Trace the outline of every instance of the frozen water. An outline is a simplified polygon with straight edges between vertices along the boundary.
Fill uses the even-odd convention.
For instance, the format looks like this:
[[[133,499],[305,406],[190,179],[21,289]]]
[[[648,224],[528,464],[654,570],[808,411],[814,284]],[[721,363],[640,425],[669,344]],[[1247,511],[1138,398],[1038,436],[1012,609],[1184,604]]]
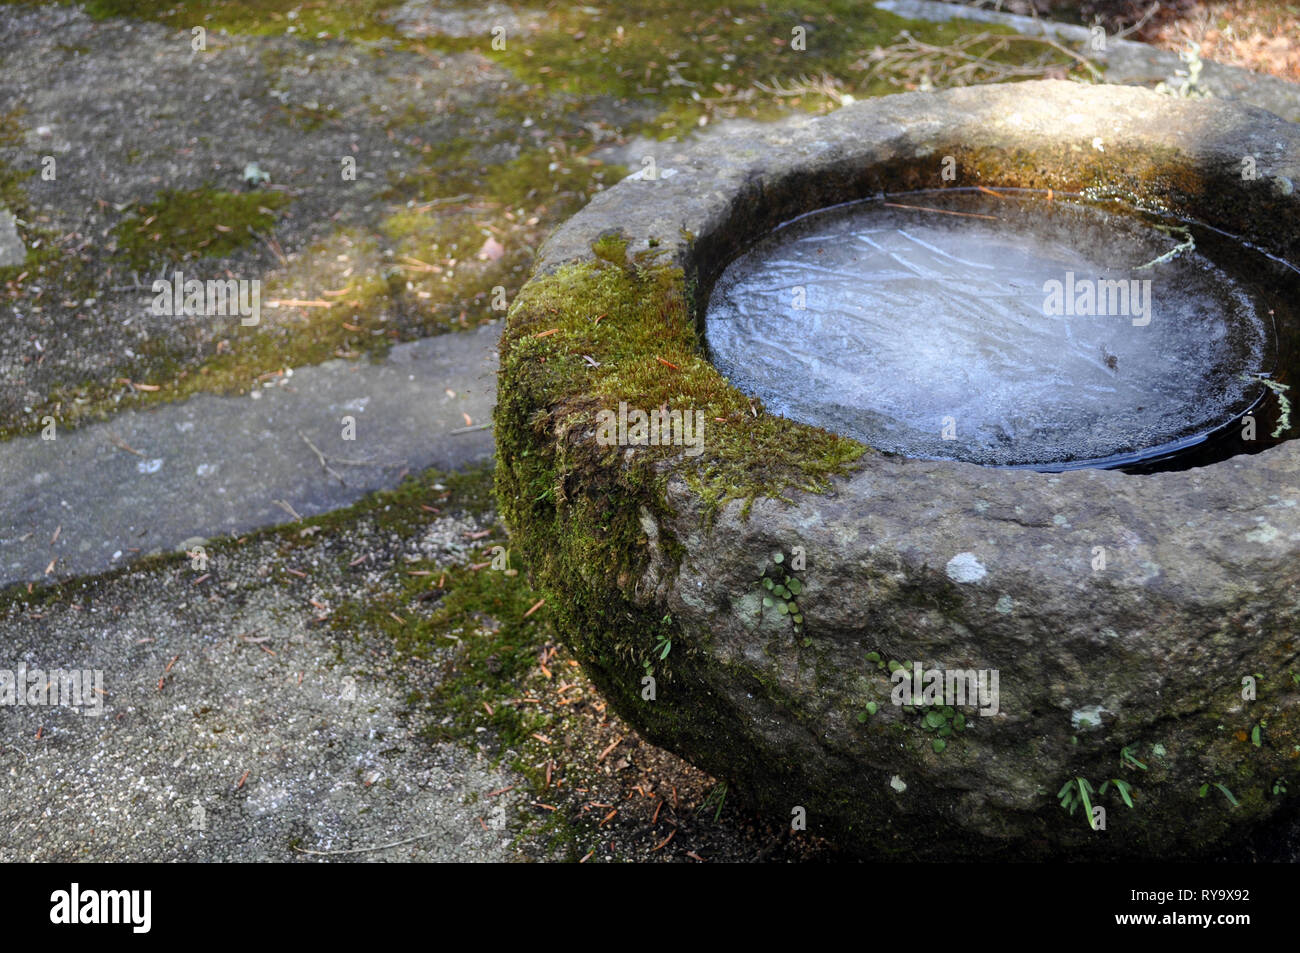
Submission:
[[[761,398],[769,411],[845,434],[888,452],[999,465],[1077,465],[1090,461],[1116,462],[1196,439],[1250,408],[1264,390],[1249,374],[1266,370],[1272,327],[1230,274],[1196,250],[1140,270],[1186,239],[1135,217],[1032,193],[1006,194],[950,190],[842,205],[802,217],[769,235],[730,264],[712,290],[705,333],[713,362],[742,391]]]

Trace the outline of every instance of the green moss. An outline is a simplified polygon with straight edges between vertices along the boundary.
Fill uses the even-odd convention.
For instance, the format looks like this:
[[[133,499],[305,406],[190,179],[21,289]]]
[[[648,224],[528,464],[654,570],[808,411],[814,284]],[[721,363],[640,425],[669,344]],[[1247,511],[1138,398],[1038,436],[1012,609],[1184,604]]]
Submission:
[[[385,197],[391,199],[437,200],[465,196],[479,203],[496,203],[511,209],[541,210],[554,224],[583,206],[592,194],[622,178],[627,172],[622,166],[608,165],[584,155],[582,151],[553,146],[526,150],[510,161],[494,164],[481,161],[486,147],[493,145],[512,146],[518,139],[518,128],[510,127],[499,130],[493,139],[455,139],[439,144],[436,153],[429,156],[423,166],[393,178]]]
[[[0,205],[19,215],[28,207],[28,199],[22,183],[36,173],[34,168],[21,170],[13,168],[4,163],[0,163]],[[23,135],[21,120],[23,114],[21,110],[15,109],[5,112],[0,112],[0,148],[19,146]]]
[[[526,152],[510,162],[490,168],[484,178],[483,192],[487,198],[512,207],[521,207],[530,200],[548,205],[548,211],[557,218],[564,218],[581,208],[595,191],[620,179],[626,172],[621,166],[609,166],[579,154],[559,154],[540,149]]]
[[[431,505],[481,516],[494,512],[495,503],[491,468],[480,467],[460,472],[445,472],[429,470],[408,477],[396,488],[371,494],[356,504],[303,521],[302,525],[333,531],[342,528],[364,516],[372,520],[382,530],[406,537],[428,525]]]
[[[94,18],[125,17],[152,20],[180,29],[203,26],[210,30],[221,29],[234,33],[272,35],[289,33],[307,39],[345,36],[352,39],[367,40],[394,36],[395,32],[380,20],[380,14],[398,4],[401,0],[348,0],[344,3],[327,0],[80,0],[80,5]],[[67,4],[73,0],[58,0]]]
[[[822,488],[833,474],[843,473],[866,449],[851,440],[767,414],[728,384],[705,358],[688,305],[685,279],[680,269],[661,264],[626,262],[624,239],[608,235],[600,240],[597,260],[570,265],[528,283],[511,309],[503,341],[496,419],[497,447],[496,485],[501,512],[541,591],[552,594],[557,628],[616,707],[637,704],[644,663],[658,640],[672,640],[671,668],[688,665],[691,646],[681,644],[673,624],[643,588],[656,551],[662,579],[671,574],[681,550],[664,528],[665,484],[671,472],[683,474],[708,505],[716,507],[728,498],[776,494],[789,487]],[[680,447],[600,447],[594,438],[596,411],[616,410],[621,400],[631,407],[701,412],[706,422],[702,455],[687,458]],[[665,724],[690,714],[658,703],[649,708]],[[656,525],[653,541],[642,521],[648,516]]]
[[[113,229],[119,251],[130,267],[140,272],[147,272],[161,263],[174,264],[201,257],[223,257],[257,238],[253,232],[266,232],[275,225],[275,211],[290,201],[283,193],[258,191],[238,193],[202,188],[188,191],[163,190],[154,202],[139,207]]]
[[[829,476],[842,472],[866,450],[857,442],[761,412],[759,404],[732,388],[705,357],[687,303],[684,276],[679,268],[653,264],[629,265],[624,261],[625,239],[610,235],[597,242],[598,261],[568,266],[528,284],[511,310],[503,347],[501,393],[498,406],[498,439],[505,468],[541,454],[561,453],[591,469],[611,473],[646,490],[654,460],[674,456],[672,447],[640,448],[629,468],[618,466],[619,449],[598,447],[592,437],[597,409],[616,409],[621,400],[634,408],[660,408],[704,413],[706,450],[699,457],[674,460],[714,506],[730,498],[778,493],[786,487],[821,488]],[[560,499],[564,473],[526,464],[519,476],[527,480],[518,499]]]
[[[872,51],[893,41],[905,28],[921,41],[941,46],[972,30],[969,24],[910,21],[853,0],[827,0],[812,7],[764,0],[734,0],[721,9],[684,0],[595,0],[584,5],[528,4],[546,9],[540,29],[505,35],[505,50],[492,49],[491,20],[485,20],[482,37],[440,41],[444,47],[470,49],[497,60],[521,77],[567,95],[606,95],[656,106],[660,114],[639,130],[660,136],[681,135],[713,116],[771,119],[790,108],[824,110],[839,104],[824,91],[835,85],[861,98],[900,90],[886,79],[869,77],[865,66]],[[1017,48],[990,53],[998,62],[1023,62],[1043,51]],[[790,95],[776,95],[758,90],[756,82],[773,89],[779,84]],[[980,24],[980,31],[1013,34],[1009,28]],[[796,49],[795,28],[802,29],[804,50]]]
[[[344,603],[332,616],[334,628],[344,631],[382,631],[406,654],[444,658],[442,676],[421,702],[440,715],[440,720],[429,727],[428,736],[440,741],[472,738],[478,727],[490,727],[505,745],[517,745],[531,732],[545,726],[526,707],[507,703],[518,696],[520,683],[536,662],[537,656],[550,631],[545,613],[526,614],[538,599],[521,574],[510,575],[490,568],[492,551],[484,549],[474,555],[476,569],[463,565],[443,566],[429,560],[403,564],[394,569],[396,590],[359,602]],[[423,597],[436,607],[426,614],[415,608]]]
[[[599,237],[592,245],[593,253],[599,258],[612,264],[620,266],[628,265],[626,251],[628,242],[621,234],[612,233]]]

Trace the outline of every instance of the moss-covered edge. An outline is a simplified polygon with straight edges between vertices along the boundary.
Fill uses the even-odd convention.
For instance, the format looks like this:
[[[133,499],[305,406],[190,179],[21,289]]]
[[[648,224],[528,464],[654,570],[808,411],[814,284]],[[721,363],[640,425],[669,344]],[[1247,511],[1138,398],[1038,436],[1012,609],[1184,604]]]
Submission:
[[[672,655],[654,660],[655,675],[667,679],[691,647],[682,643],[661,596],[679,566],[683,548],[668,530],[667,482],[682,477],[711,513],[728,500],[780,495],[785,489],[823,490],[832,476],[846,473],[868,448],[849,439],[765,413],[760,405],[733,388],[706,359],[691,308],[692,296],[683,270],[652,255],[629,261],[625,235],[604,235],[593,244],[593,256],[532,277],[514,303],[503,335],[495,423],[497,446],[495,485],[500,511],[535,586],[549,596],[557,631],[620,713],[638,704],[652,647],[672,639]],[[596,439],[598,411],[617,411],[621,401],[630,408],[679,410],[704,417],[703,451],[692,458],[679,446],[601,446]],[[638,711],[637,726],[646,729],[646,718],[672,721],[687,714],[660,703]]]

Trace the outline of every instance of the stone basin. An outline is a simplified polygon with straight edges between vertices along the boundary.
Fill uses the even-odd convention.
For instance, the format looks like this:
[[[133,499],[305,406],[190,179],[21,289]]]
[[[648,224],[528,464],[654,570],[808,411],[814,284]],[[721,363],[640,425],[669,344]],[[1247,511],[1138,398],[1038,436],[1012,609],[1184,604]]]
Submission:
[[[498,493],[503,513],[562,636],[616,710],[645,736],[723,779],[735,795],[864,855],[936,859],[1062,856],[1196,857],[1221,849],[1281,810],[1300,787],[1300,442],[1285,439],[1205,465],[1146,474],[1094,467],[1051,472],[898,456],[772,413],[719,375],[704,349],[703,316],[712,287],[728,263],[783,222],[838,203],[945,187],[1042,190],[1121,202],[1217,229],[1267,254],[1279,285],[1295,279],[1285,261],[1300,261],[1300,128],[1261,110],[1213,101],[1184,101],[1135,88],[1042,82],[893,96],[740,134],[708,138],[602,193],[547,241],[534,275],[513,303],[503,338],[496,424]],[[997,688],[994,696],[903,699],[898,671],[938,674],[946,687]]]

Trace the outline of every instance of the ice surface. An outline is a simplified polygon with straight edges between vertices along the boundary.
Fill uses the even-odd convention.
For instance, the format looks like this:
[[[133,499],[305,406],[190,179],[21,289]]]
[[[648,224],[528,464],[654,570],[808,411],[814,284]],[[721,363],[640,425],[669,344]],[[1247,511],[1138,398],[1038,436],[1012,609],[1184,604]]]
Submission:
[[[1261,384],[1242,377],[1261,369],[1269,348],[1270,326],[1231,275],[1196,251],[1138,270],[1185,239],[1133,216],[1031,194],[995,196],[980,192],[950,190],[858,203],[814,213],[778,229],[731,263],[713,288],[706,319],[706,337],[712,361],[741,391],[761,398],[769,411],[851,436],[886,451],[999,465],[1079,463],[1154,450],[1224,425],[1260,397]],[[1077,304],[1087,311],[1086,286],[1097,292],[1091,314],[1067,313]],[[1130,294],[1127,309],[1117,287],[1100,285],[1102,280],[1123,281]],[[1048,302],[1053,281],[1061,285],[1058,302]]]

